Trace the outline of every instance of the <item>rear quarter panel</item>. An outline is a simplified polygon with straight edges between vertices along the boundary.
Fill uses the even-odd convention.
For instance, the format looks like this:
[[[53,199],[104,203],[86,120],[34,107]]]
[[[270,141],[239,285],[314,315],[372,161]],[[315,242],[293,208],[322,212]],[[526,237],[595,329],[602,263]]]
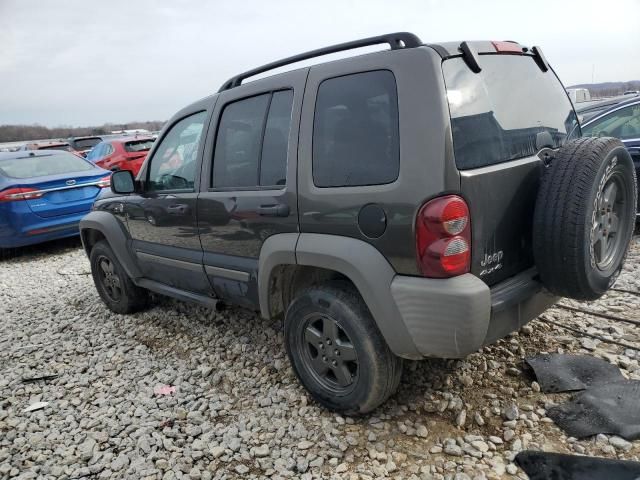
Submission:
[[[419,274],[415,256],[414,224],[418,209],[425,201],[446,191],[458,191],[459,177],[453,161],[449,116],[441,67],[441,58],[430,46],[404,50],[386,51],[311,67],[306,87],[301,118],[298,176],[300,228],[302,232],[333,234],[361,239],[376,247],[387,259],[398,273],[414,275]],[[318,88],[323,80],[348,74],[387,69],[393,73],[397,86],[400,141],[400,171],[397,181],[385,185],[319,188],[314,185],[312,173],[312,149],[314,114]],[[368,238],[358,227],[358,215],[362,206],[375,203],[384,209],[387,220],[386,231],[378,238]]]

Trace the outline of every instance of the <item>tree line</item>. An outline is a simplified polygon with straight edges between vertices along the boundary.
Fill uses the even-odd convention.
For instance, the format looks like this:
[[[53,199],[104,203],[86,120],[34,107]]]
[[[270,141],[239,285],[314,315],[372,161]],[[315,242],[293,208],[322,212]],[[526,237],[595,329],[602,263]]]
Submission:
[[[82,136],[105,135],[109,134],[113,131],[133,129],[145,129],[151,131],[160,130],[165,122],[163,121],[145,121],[143,122],[133,122],[122,124],[116,124],[108,123],[101,126],[85,127],[69,127],[67,126],[51,128],[36,124],[32,125],[0,125],[0,143],[59,138],[64,139],[71,137]]]

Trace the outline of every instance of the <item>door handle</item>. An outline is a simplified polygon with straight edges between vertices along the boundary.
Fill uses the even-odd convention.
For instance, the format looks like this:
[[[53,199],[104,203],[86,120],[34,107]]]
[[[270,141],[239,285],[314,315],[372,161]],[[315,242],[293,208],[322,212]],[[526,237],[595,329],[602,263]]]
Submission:
[[[173,205],[168,207],[167,210],[169,214],[178,215],[184,215],[188,210],[188,206],[183,204],[179,204],[177,205]]]
[[[262,216],[281,217],[288,217],[290,212],[289,206],[285,204],[277,204],[273,205],[263,205],[257,208],[257,213]]]

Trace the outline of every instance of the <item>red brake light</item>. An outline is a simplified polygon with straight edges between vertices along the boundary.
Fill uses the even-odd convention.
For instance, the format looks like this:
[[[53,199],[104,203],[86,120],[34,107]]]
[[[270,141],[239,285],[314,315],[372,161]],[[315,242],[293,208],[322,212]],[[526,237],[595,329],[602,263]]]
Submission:
[[[416,244],[418,265],[422,274],[427,277],[442,278],[458,275],[469,272],[471,256],[471,238],[469,209],[465,201],[457,195],[448,195],[431,200],[423,205],[419,211],[416,221]]]
[[[18,188],[11,188],[0,192],[0,202],[4,202],[19,201],[41,198],[45,193],[36,189],[23,187]]]
[[[493,41],[491,42],[498,53],[506,53],[519,54],[523,54],[522,46],[516,43],[507,41]]]
[[[97,186],[100,188],[106,188],[110,187],[111,181],[110,182],[111,175],[109,175],[102,178],[97,182]]]

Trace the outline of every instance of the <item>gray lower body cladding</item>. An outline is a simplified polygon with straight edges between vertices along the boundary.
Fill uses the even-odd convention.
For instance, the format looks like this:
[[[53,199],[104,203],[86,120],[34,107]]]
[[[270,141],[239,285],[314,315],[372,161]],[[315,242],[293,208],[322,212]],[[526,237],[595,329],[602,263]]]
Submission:
[[[491,289],[474,275],[468,274],[448,279],[429,279],[414,277],[396,276],[392,282],[391,293],[395,303],[418,351],[425,357],[452,358],[462,358],[522,327],[557,301],[557,297],[548,294],[535,279],[535,270],[528,270],[499,284]]]

